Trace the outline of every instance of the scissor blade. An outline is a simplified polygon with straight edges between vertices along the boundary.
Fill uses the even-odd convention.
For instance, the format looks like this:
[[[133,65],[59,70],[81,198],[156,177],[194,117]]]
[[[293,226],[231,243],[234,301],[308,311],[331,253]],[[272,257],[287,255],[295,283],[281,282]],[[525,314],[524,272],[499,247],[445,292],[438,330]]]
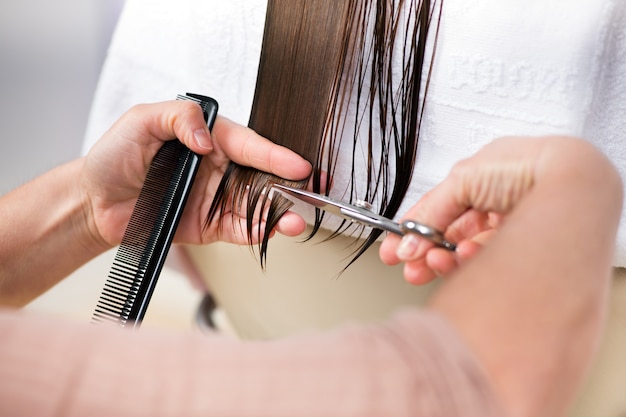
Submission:
[[[340,216],[352,222],[356,222],[373,228],[380,229],[402,236],[407,233],[414,233],[432,242],[438,246],[452,251],[456,251],[456,246],[452,243],[445,240],[443,234],[432,227],[413,221],[405,221],[400,224],[379,214],[374,213],[366,209],[347,203],[342,203],[325,196],[299,189],[295,189],[278,184],[273,184],[273,186],[283,193],[296,198],[319,209],[327,211]]]
[[[402,235],[402,231],[397,223],[365,208],[359,207],[352,204],[333,200],[332,198],[303,190],[295,189],[278,184],[272,185],[283,193],[296,198],[315,207],[348,220],[351,222],[379,229],[381,229]]]
[[[278,189],[279,191],[296,198],[319,209],[333,213],[333,214],[342,215],[341,209],[342,205],[331,198],[311,192],[299,189],[292,188],[279,184],[273,184],[272,187]]]

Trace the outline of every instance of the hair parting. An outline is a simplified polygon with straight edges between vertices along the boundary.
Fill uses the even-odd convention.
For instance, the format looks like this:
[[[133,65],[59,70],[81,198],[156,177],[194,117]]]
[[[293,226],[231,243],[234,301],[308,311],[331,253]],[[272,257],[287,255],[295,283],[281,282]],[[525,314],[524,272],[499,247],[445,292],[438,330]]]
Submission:
[[[261,135],[300,154],[313,165],[312,178],[300,181],[289,181],[254,169],[231,163],[222,180],[206,219],[206,225],[219,220],[219,212],[245,213],[248,239],[257,242],[261,267],[265,268],[270,231],[293,204],[281,194],[268,192],[274,182],[304,189],[311,182],[313,191],[329,193],[334,173],[349,164],[350,181],[345,190],[338,190],[346,201],[364,200],[377,207],[379,214],[391,218],[397,213],[411,180],[442,9],[443,0],[268,0],[265,27],[256,87],[249,126]],[[362,229],[344,220],[336,227],[331,237],[348,232],[357,238],[366,234],[346,268],[376,241],[383,231]],[[324,213],[316,209],[314,224],[308,240],[322,227]],[[428,45],[430,28],[433,21],[436,27],[434,42]],[[346,162],[340,155],[351,155]]]

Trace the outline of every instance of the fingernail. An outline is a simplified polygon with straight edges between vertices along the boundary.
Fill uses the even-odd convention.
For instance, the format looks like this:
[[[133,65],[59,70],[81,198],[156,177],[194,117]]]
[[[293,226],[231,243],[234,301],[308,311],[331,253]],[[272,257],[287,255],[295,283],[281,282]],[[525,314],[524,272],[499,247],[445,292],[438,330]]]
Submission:
[[[396,254],[400,260],[409,260],[413,258],[416,252],[418,247],[419,241],[418,237],[413,234],[408,233],[402,238],[400,243],[396,251]]]
[[[213,145],[211,139],[206,130],[202,129],[197,129],[199,130],[194,131],[194,138],[196,142],[197,145],[201,148],[208,151],[213,150]]]

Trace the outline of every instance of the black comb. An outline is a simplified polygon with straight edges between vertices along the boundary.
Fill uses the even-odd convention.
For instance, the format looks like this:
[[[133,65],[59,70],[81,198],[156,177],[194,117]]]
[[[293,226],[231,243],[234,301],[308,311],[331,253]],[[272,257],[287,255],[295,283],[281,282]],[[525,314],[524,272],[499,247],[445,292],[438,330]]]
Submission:
[[[178,140],[172,140],[164,143],[152,161],[127,227],[92,318],[93,322],[114,322],[123,327],[139,327],[144,315],[160,274],[185,205],[201,160],[201,156],[191,151]],[[218,110],[218,104],[214,99],[196,94],[178,95],[177,100],[190,100],[200,104],[208,127],[212,129]]]

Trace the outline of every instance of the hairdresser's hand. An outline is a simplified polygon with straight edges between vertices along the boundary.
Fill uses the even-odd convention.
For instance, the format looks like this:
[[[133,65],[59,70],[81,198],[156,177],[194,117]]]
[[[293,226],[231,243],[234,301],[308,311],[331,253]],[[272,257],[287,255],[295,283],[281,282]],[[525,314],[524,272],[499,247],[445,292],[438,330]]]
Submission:
[[[288,149],[274,144],[249,129],[219,116],[210,135],[199,106],[195,103],[183,101],[172,101],[163,103],[140,105],[135,107],[122,116],[93,148],[85,159],[81,182],[81,189],[85,195],[87,219],[95,236],[107,246],[119,245],[150,164],[163,142],[177,137],[193,151],[204,156],[175,238],[176,242],[195,243],[209,243],[216,240],[218,235],[214,228],[204,229],[204,222],[217,187],[230,160],[294,180],[306,178],[312,169],[309,163]],[[243,244],[247,242],[245,232],[245,219],[241,219],[236,213],[220,213],[225,223],[219,236],[221,240]],[[290,213],[281,219],[277,227],[278,231],[287,235],[296,235],[304,231],[306,222],[294,213]]]
[[[446,179],[428,193],[404,215],[403,219],[413,219],[444,231],[448,240],[457,243],[457,251],[452,253],[444,249],[434,247],[429,241],[410,234],[402,238],[392,235],[387,236],[380,249],[380,258],[387,264],[405,263],[404,274],[406,280],[415,284],[422,284],[451,272],[465,260],[472,257],[489,239],[506,216],[523,198],[533,185],[536,164],[541,146],[549,138],[505,138],[497,140],[486,146],[475,155],[455,165]]]

